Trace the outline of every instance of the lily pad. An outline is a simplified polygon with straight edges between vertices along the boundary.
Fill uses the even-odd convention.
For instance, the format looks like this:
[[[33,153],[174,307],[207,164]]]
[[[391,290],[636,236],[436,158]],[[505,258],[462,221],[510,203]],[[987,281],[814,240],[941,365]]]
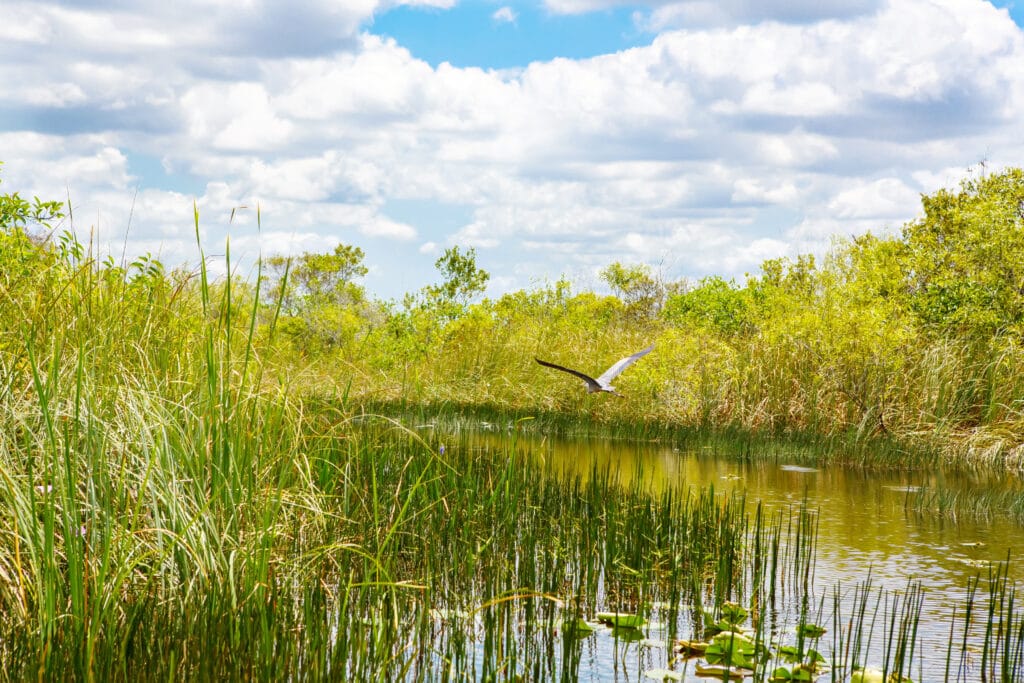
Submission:
[[[851,672],[850,683],[913,683],[912,679],[905,677],[900,677],[897,673],[892,673],[886,678],[881,670],[874,667],[868,667]]]
[[[705,652],[704,656],[710,664],[733,665],[744,667],[752,667],[757,657],[757,648],[755,642],[747,636],[741,633],[733,631],[725,631],[713,637],[709,646]]]
[[[777,655],[784,661],[791,663],[803,663],[813,666],[826,661],[823,655],[815,649],[808,649],[804,651],[802,655],[796,647],[791,645],[786,645],[777,647]]]
[[[695,667],[695,672],[698,676],[707,677],[714,677],[720,679],[727,677],[730,679],[741,679],[745,677],[753,676],[754,671],[750,669],[740,667],[716,665],[707,665],[697,664]]]
[[[745,646],[754,647],[754,641],[750,636],[738,631],[724,631],[712,637],[711,644],[729,644],[735,646]]]
[[[703,655],[709,646],[709,643],[695,640],[677,640],[673,651],[685,657],[699,656]]]
[[[644,640],[643,633],[639,630],[635,628],[623,627],[612,627],[611,632],[615,638],[625,642],[639,642]]]
[[[813,680],[814,676],[811,670],[797,665],[791,670],[784,667],[779,667],[774,670],[769,680],[773,683],[782,683],[786,682],[797,683],[809,682]]]
[[[798,635],[801,634],[805,637],[813,639],[819,638],[827,632],[826,629],[816,624],[810,623],[805,623],[796,627],[796,631]]]
[[[645,624],[645,619],[641,616],[632,614],[615,612],[597,612],[596,619],[600,622],[613,627],[633,629],[641,629]]]
[[[870,667],[861,669],[852,672],[850,679],[850,683],[885,683],[883,672],[877,668]]]
[[[585,637],[590,635],[596,631],[595,627],[590,624],[580,617],[574,620],[567,618],[563,624],[563,629],[566,633],[580,637]]]
[[[652,669],[643,672],[645,678],[658,681],[681,681],[683,677],[681,673],[666,669]]]
[[[721,611],[722,615],[722,619],[733,625],[741,623],[746,619],[749,613],[747,609],[734,602],[727,602],[722,605]]]

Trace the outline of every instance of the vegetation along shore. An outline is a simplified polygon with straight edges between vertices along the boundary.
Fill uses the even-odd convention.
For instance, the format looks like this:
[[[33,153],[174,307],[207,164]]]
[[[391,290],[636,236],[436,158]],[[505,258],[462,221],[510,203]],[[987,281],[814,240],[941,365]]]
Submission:
[[[437,262],[438,281],[397,301],[377,301],[360,284],[364,252],[345,243],[329,253],[266,257],[254,279],[212,279],[203,264],[170,268],[148,255],[122,264],[64,230],[67,208],[60,203],[0,193],[0,515],[0,680],[286,679],[323,680],[573,680],[581,663],[568,638],[600,609],[667,623],[666,638],[691,638],[676,627],[685,611],[695,623],[752,628],[745,663],[769,679],[783,650],[759,615],[783,591],[796,601],[796,627],[833,598],[813,590],[813,510],[782,518],[709,490],[621,488],[598,472],[586,481],[547,479],[511,445],[499,454],[441,447],[394,416],[469,416],[522,428],[740,444],[743,458],[771,453],[771,443],[812,444],[807,459],[910,469],[938,463],[959,468],[990,467],[1014,475],[1024,468],[1024,170],[984,174],[922,199],[922,214],[894,233],[838,238],[826,257],[768,260],[742,283],[716,277],[668,283],[646,266],[611,262],[600,274],[612,294],[577,291],[564,278],[486,300],[487,275],[472,249],[449,248]],[[981,613],[999,629],[984,633],[980,667],[1013,680],[1024,652],[1011,581],[997,570],[972,586],[966,613],[954,613],[947,672],[953,670]],[[885,634],[884,673],[911,674],[920,595],[909,585]],[[617,395],[587,393],[576,378],[539,366],[534,357],[596,375],[620,358],[653,344],[655,349],[616,378]],[[860,622],[838,608],[828,627],[859,638],[872,611],[869,582],[857,588]],[[867,648],[840,642],[832,666],[861,667]],[[819,632],[792,645],[805,665]]]

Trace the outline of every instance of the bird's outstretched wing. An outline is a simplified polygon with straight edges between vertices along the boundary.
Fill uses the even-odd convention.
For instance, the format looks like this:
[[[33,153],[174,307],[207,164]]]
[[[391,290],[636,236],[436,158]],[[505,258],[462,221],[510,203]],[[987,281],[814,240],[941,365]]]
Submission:
[[[573,375],[585,381],[588,385],[596,390],[601,388],[601,385],[593,378],[581,372],[572,369],[535,358],[536,362],[544,366],[559,370]]]
[[[640,358],[652,351],[654,347],[653,344],[647,348],[632,355],[619,360],[597,378],[597,383],[603,386],[609,384],[612,380]]]

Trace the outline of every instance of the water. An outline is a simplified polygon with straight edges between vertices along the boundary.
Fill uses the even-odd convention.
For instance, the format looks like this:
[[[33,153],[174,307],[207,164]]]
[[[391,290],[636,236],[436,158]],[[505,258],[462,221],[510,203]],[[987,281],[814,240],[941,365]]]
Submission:
[[[818,516],[818,560],[815,571],[819,582],[851,584],[863,578],[869,567],[876,585],[894,589],[904,589],[908,578],[919,579],[930,593],[960,598],[958,588],[990,561],[1002,561],[1024,547],[1024,528],[995,513],[988,518],[971,515],[954,517],[915,513],[914,501],[924,490],[940,488],[968,497],[1019,487],[1019,482],[984,473],[954,474],[941,471],[913,472],[869,471],[846,467],[812,467],[795,461],[747,462],[716,455],[706,448],[703,452],[684,451],[659,444],[594,439],[570,440],[518,435],[518,446],[545,462],[553,474],[588,476],[596,468],[616,473],[620,481],[630,482],[640,478],[654,491],[681,484],[702,487],[712,485],[723,493],[744,492],[751,505],[761,501],[768,509],[788,509],[805,502]],[[481,444],[496,445],[501,436],[488,433],[476,435]],[[1024,579],[1024,563],[1011,564],[1011,576]]]
[[[989,515],[940,516],[915,512],[915,499],[926,491],[940,488],[968,499],[1020,487],[1019,482],[984,473],[957,474],[935,470],[915,472],[866,471],[847,467],[812,467],[798,460],[744,461],[715,455],[709,449],[685,452],[664,444],[595,439],[564,439],[518,434],[514,436],[516,449],[543,462],[552,476],[590,476],[593,471],[608,471],[625,484],[640,479],[653,491],[686,485],[698,488],[711,485],[724,494],[743,492],[751,509],[759,502],[768,510],[794,510],[803,504],[816,513],[818,526],[814,586],[825,607],[819,623],[826,624],[831,618],[833,591],[839,591],[848,612],[856,586],[870,577],[872,587],[900,597],[911,582],[919,582],[924,592],[913,674],[915,680],[941,680],[948,646],[951,613],[964,605],[971,577],[988,577],[989,563],[1010,559],[1009,576],[1014,583],[1024,579],[1024,563],[1012,561],[1024,543],[1024,529],[997,511]],[[669,649],[655,645],[665,634],[657,629],[646,632],[651,642],[624,643],[603,630],[584,640],[580,680],[636,680],[639,672],[668,666],[687,675],[683,663],[673,663]],[[457,441],[470,447],[507,451],[513,436],[504,431],[487,430],[469,434],[461,430]],[[795,623],[795,614],[789,614],[788,625]]]

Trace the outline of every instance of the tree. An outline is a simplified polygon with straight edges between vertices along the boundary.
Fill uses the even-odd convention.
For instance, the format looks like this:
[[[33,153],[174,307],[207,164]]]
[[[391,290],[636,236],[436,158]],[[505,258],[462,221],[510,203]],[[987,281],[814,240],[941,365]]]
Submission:
[[[750,298],[749,289],[737,287],[733,281],[728,281],[718,276],[709,276],[701,279],[697,286],[691,289],[671,294],[667,299],[662,315],[668,320],[677,324],[699,324],[716,329],[726,334],[734,334],[752,328]]]
[[[13,291],[18,288],[23,296],[34,296],[37,285],[36,279],[51,265],[55,262],[58,256],[45,239],[29,234],[27,227],[37,224],[49,230],[51,221],[63,218],[63,203],[55,201],[42,201],[36,196],[31,203],[16,193],[0,194],[0,292],[4,292],[8,302],[19,298]],[[62,244],[67,244],[74,238],[69,232],[62,236]]]
[[[922,197],[924,216],[905,225],[902,236],[907,250],[905,272],[913,309],[923,323],[934,329],[986,338],[1001,330],[1024,323],[1024,171],[1017,167],[1001,173],[966,179],[957,192],[943,189],[930,196]]]
[[[23,229],[31,224],[38,224],[50,230],[50,222],[64,217],[62,202],[54,201],[42,201],[36,196],[31,203],[16,192],[9,194],[0,194],[0,232],[10,232],[16,229]]]
[[[339,243],[332,252],[323,254],[305,252],[300,256],[293,258],[282,256],[271,256],[265,262],[271,272],[272,292],[275,299],[283,294],[283,307],[287,313],[295,315],[328,305],[341,305],[360,302],[365,298],[363,289],[354,283],[354,279],[364,276],[369,271],[362,263],[365,254],[361,248]]]
[[[627,312],[635,317],[646,318],[652,317],[661,305],[665,287],[651,274],[650,267],[644,264],[628,266],[616,261],[600,272],[600,277],[620,298],[626,306]]]
[[[485,291],[490,274],[477,266],[475,249],[471,247],[464,253],[456,246],[445,250],[444,254],[435,262],[435,266],[443,276],[443,282],[438,285],[429,285],[424,290],[428,300],[443,307],[455,307],[461,310],[475,297]]]
[[[306,252],[297,257],[271,256],[265,262],[270,272],[271,285],[268,300],[274,304],[282,297],[283,318],[280,325],[283,334],[306,350],[341,347],[355,339],[365,328],[370,315],[364,288],[353,281],[369,272],[362,262],[365,254],[361,248],[339,243],[332,252],[321,254]]]

